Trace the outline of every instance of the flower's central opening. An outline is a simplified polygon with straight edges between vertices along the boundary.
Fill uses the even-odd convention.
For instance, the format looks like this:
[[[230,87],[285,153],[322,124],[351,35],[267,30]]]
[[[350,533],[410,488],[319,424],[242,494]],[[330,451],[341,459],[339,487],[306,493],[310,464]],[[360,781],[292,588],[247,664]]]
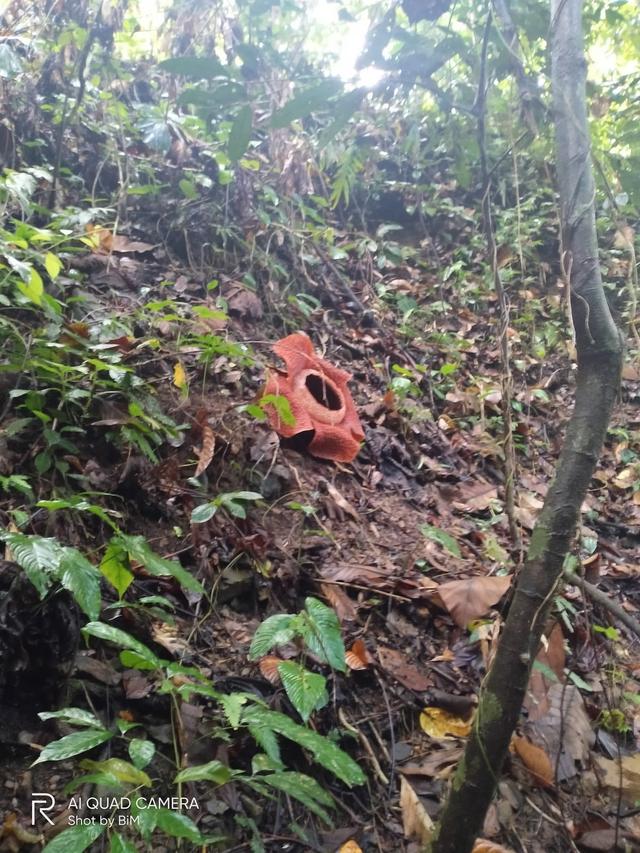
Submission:
[[[319,374],[315,373],[308,373],[305,380],[305,384],[308,390],[317,402],[332,411],[339,411],[343,406],[343,402],[338,392],[326,379]]]

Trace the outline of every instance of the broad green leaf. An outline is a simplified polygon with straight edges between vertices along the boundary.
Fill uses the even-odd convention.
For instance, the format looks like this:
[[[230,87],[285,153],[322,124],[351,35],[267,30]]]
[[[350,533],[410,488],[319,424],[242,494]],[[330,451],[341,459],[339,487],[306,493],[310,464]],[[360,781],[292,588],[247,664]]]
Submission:
[[[112,775],[121,782],[131,784],[137,786],[151,787],[152,783],[150,778],[143,770],[124,760],[119,758],[110,758],[102,761],[84,760],[82,764],[83,769],[87,769],[95,772],[103,772]]]
[[[232,771],[220,761],[214,760],[206,764],[189,767],[182,770],[177,774],[174,780],[174,784],[183,782],[204,781],[209,781],[219,785],[225,784],[232,777]]]
[[[322,660],[327,662],[332,668],[342,672],[346,671],[345,649],[338,618],[334,610],[315,598],[308,596],[305,600],[305,607],[308,617],[308,621],[311,631],[304,634],[305,641],[312,652]]]
[[[39,592],[41,599],[45,595],[51,583],[51,576],[57,573],[62,555],[62,549],[56,539],[37,536],[31,536],[19,533],[5,533],[1,537],[9,547],[13,560],[20,565],[31,582]]]
[[[136,536],[118,533],[111,541],[122,546],[128,553],[130,558],[142,564],[150,574],[163,577],[172,576],[186,589],[199,593],[204,593],[203,587],[189,572],[185,570],[179,562],[161,557],[153,551],[143,536]]]
[[[87,751],[112,738],[113,733],[106,730],[87,729],[83,731],[75,732],[49,744],[44,748],[32,766],[48,761],[60,761]]]
[[[47,252],[44,261],[45,268],[51,279],[55,280],[62,269],[63,265],[59,257],[51,252]]]
[[[157,669],[156,662],[135,652],[128,650],[122,650],[119,654],[120,661],[125,668],[132,669],[136,669],[144,671],[149,671]]]
[[[248,104],[241,108],[232,125],[229,136],[227,152],[231,161],[237,162],[244,154],[249,144],[251,138],[253,119],[252,109]]]
[[[121,600],[124,594],[134,579],[132,572],[126,567],[125,562],[127,558],[126,552],[122,546],[116,543],[110,542],[99,566],[99,569],[102,574],[116,590]]]
[[[168,835],[174,838],[184,838],[195,844],[203,844],[203,837],[195,824],[187,815],[177,812],[162,808],[156,809],[156,826]]]
[[[82,853],[94,843],[106,829],[106,824],[93,823],[86,825],[76,825],[66,829],[46,844],[41,853]]]
[[[157,668],[161,668],[162,663],[149,648],[125,632],[115,627],[99,622],[90,622],[81,629],[83,633],[103,640],[111,642],[122,648],[128,649],[136,653],[143,659]]]
[[[461,554],[459,547],[455,539],[449,534],[439,528],[425,524],[420,526],[420,532],[426,537],[436,542],[441,545],[454,556],[460,558]]]
[[[342,88],[340,81],[328,79],[298,94],[281,108],[273,113],[271,120],[271,126],[276,129],[288,126],[292,121],[306,117],[316,110],[327,110],[327,100],[338,93]]]
[[[312,673],[296,662],[292,661],[284,661],[278,665],[278,670],[287,695],[305,723],[306,723],[311,715],[323,698],[326,698],[326,679],[321,675]]]
[[[99,618],[101,605],[100,582],[100,572],[76,549],[69,547],[64,547],[59,567],[61,585],[70,592],[80,607],[86,614],[91,621]]]
[[[260,781],[288,794],[299,801],[328,824],[332,823],[331,818],[322,806],[333,807],[335,803],[332,796],[314,779],[302,773],[290,771],[284,771],[258,777]]]
[[[28,282],[17,282],[16,286],[21,293],[34,304],[40,306],[42,303],[44,292],[44,285],[40,275],[33,267],[30,274],[30,278]]]
[[[249,650],[249,660],[255,660],[268,653],[274,646],[287,644],[296,635],[297,630],[295,621],[296,617],[290,614],[276,614],[269,617],[261,623],[256,631]]]
[[[169,73],[188,77],[192,79],[211,79],[222,76],[228,76],[228,70],[219,61],[212,57],[202,57],[185,56],[181,57],[173,57],[159,63],[159,68]]]
[[[283,395],[268,394],[263,396],[259,401],[259,405],[263,407],[270,404],[274,407],[279,418],[285,425],[294,426],[296,422],[296,418],[293,414],[288,398]]]
[[[252,733],[257,726],[276,733],[293,741],[311,752],[316,761],[349,786],[364,784],[366,777],[356,762],[345,752],[327,738],[310,729],[297,724],[287,716],[275,711],[271,711],[256,705],[251,705],[243,711],[243,721],[249,725]],[[262,741],[260,745],[264,747]]]
[[[69,707],[57,711],[47,712],[39,712],[38,715],[42,720],[59,719],[71,725],[86,726],[102,730],[104,730],[104,727],[100,720],[92,713],[83,709],[73,707]]]
[[[212,518],[216,513],[218,508],[214,502],[209,502],[204,504],[201,504],[193,509],[191,515],[190,519],[192,523],[204,523]]]
[[[137,853],[136,847],[127,839],[123,837],[118,833],[115,833],[111,836],[109,853]]]
[[[154,743],[149,740],[141,738],[134,738],[129,742],[128,749],[131,759],[136,768],[140,770],[148,765],[153,758],[156,748]]]
[[[278,740],[273,730],[259,724],[248,724],[247,727],[249,732],[258,745],[262,748],[267,755],[269,759],[277,765],[283,767],[279,747]]]

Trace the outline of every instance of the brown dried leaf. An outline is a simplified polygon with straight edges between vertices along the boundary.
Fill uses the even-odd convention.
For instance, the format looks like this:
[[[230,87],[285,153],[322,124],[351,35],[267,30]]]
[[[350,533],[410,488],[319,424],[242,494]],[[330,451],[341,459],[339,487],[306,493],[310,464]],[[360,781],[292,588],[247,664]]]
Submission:
[[[418,764],[408,764],[398,768],[400,772],[407,775],[411,775],[432,777],[440,779],[448,777],[455,768],[463,753],[463,746],[449,746],[441,749],[435,749],[423,760]]]
[[[335,584],[327,583],[321,583],[320,588],[322,592],[336,612],[340,622],[351,621],[355,621],[357,617],[357,607],[351,599],[343,589]]]
[[[421,844],[426,844],[430,841],[434,828],[433,822],[429,816],[412,786],[405,778],[401,777],[400,805],[402,814],[404,834],[406,838],[417,838]]]
[[[472,852],[473,853],[513,853],[513,850],[486,839],[476,839]]]
[[[516,753],[533,776],[535,782],[543,787],[549,787],[553,785],[554,777],[554,770],[549,757],[544,749],[532,743],[527,739],[523,737],[514,736],[512,739],[512,745]]]
[[[279,683],[281,679],[279,674],[278,667],[283,661],[283,659],[274,655],[269,655],[262,658],[259,662],[259,668],[262,675],[266,680],[275,685]]]
[[[546,641],[542,645],[536,659],[541,664],[550,670],[556,675],[557,681],[553,680],[544,674],[543,670],[533,667],[531,674],[527,692],[524,702],[524,706],[528,712],[528,717],[531,722],[539,719],[548,713],[550,705],[548,698],[548,693],[551,687],[555,684],[564,682],[565,657],[564,638],[560,624],[556,622],[551,630],[546,636]]]
[[[151,627],[151,635],[156,643],[175,656],[180,656],[189,650],[189,644],[185,639],[179,636],[177,628],[164,622],[154,622]]]
[[[485,615],[500,599],[508,589],[512,580],[511,576],[490,577],[482,576],[463,580],[448,582],[440,585],[438,591],[445,606],[458,626],[465,628],[471,621]]]
[[[406,655],[398,650],[382,646],[378,646],[377,652],[380,663],[383,669],[392,677],[409,689],[418,692],[422,692],[428,689],[430,685],[430,679],[414,665],[409,662]]]
[[[591,723],[584,706],[584,701],[577,687],[570,685],[555,683],[549,689],[547,696],[549,703],[549,711],[542,717],[534,721],[528,721],[524,728],[524,732],[535,743],[542,747],[549,756],[555,771],[556,781],[560,782],[577,775],[576,762],[587,764],[594,739]]]
[[[351,516],[355,521],[359,521],[360,519],[358,512],[346,498],[341,494],[337,488],[327,481],[326,486],[327,492],[335,505],[346,514]]]
[[[346,652],[345,659],[348,667],[353,670],[362,670],[367,668],[371,665],[372,661],[371,657],[362,639],[357,639],[354,643],[351,649]]]
[[[598,767],[604,772],[603,784],[611,788],[620,789],[627,800],[640,800],[640,753],[622,757],[620,761],[612,760],[599,756],[595,759]]]
[[[194,477],[199,477],[207,469],[211,462],[215,451],[215,433],[208,424],[204,424],[202,428],[202,445],[197,453],[198,461]]]

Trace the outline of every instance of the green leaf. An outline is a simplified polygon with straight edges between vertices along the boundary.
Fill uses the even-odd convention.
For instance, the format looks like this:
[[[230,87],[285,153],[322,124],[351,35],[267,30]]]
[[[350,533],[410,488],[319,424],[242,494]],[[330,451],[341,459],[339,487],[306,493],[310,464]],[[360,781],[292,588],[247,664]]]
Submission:
[[[122,648],[128,649],[136,653],[155,668],[162,668],[162,661],[146,646],[125,632],[115,627],[98,622],[90,622],[81,629],[83,633],[104,640],[111,642]]]
[[[32,766],[48,761],[60,761],[87,751],[112,738],[113,733],[106,730],[99,730],[90,729],[82,731],[75,732],[49,744],[44,748]]]
[[[273,113],[271,120],[271,126],[276,129],[288,126],[292,121],[306,117],[315,111],[327,108],[327,100],[338,93],[343,88],[340,81],[328,79],[298,94],[281,108]]]
[[[231,778],[232,774],[231,770],[220,761],[214,760],[205,764],[189,767],[182,770],[177,774],[174,780],[174,784],[183,782],[204,781],[209,781],[219,785],[225,784]]]
[[[90,620],[98,620],[100,613],[101,605],[100,582],[100,572],[76,549],[69,547],[64,547],[59,567],[61,584],[66,589],[71,592],[80,607],[86,614]]]
[[[141,563],[151,575],[164,577],[172,576],[186,589],[199,593],[204,594],[204,589],[200,583],[176,561],[164,558],[154,552],[143,536],[135,536],[119,533],[111,541],[120,544],[128,553],[130,558]]]
[[[203,838],[194,822],[184,814],[166,809],[162,808],[156,810],[156,826],[168,835],[174,838],[184,838],[195,844],[199,844],[203,843]]]
[[[135,846],[127,839],[123,838],[119,833],[115,833],[111,836],[109,853],[137,853]]]
[[[314,779],[302,773],[290,771],[285,771],[258,777],[260,781],[288,794],[299,801],[328,824],[332,823],[331,819],[322,806],[333,807],[334,803],[333,797]]]
[[[121,600],[124,594],[134,579],[132,572],[126,567],[127,554],[122,546],[114,542],[110,542],[99,566],[99,570],[102,574],[116,590]]]
[[[213,57],[202,57],[184,56],[182,57],[173,57],[159,63],[159,68],[169,73],[188,77],[192,79],[211,79],[222,76],[228,76],[228,69]]]
[[[268,394],[262,397],[259,402],[260,406],[273,405],[279,418],[285,425],[291,426],[295,426],[296,420],[291,408],[288,398],[283,395]]]
[[[146,671],[157,669],[156,663],[146,657],[144,657],[135,652],[128,650],[124,650],[120,652],[119,657],[120,661],[125,668]]]
[[[312,673],[296,662],[292,661],[284,661],[278,665],[278,671],[281,677],[287,695],[305,723],[309,720],[312,712],[318,707],[318,703],[326,696],[326,679],[321,675]]]
[[[112,758],[102,761],[85,760],[81,762],[82,768],[90,770],[94,772],[105,773],[114,777],[122,783],[126,783],[139,786],[151,787],[152,783],[150,778],[143,770],[136,767],[132,764],[120,758]]]
[[[190,519],[192,523],[205,523],[213,517],[217,511],[218,507],[213,501],[196,506],[192,511]]]
[[[51,719],[59,719],[71,725],[87,726],[98,729],[104,730],[103,723],[92,713],[83,709],[73,707],[69,707],[57,711],[47,712],[39,712],[38,715],[43,721]]]
[[[19,533],[4,533],[1,537],[9,547],[14,561],[19,564],[43,599],[51,583],[51,575],[57,573],[62,555],[62,549],[56,539],[37,536],[31,536]]]
[[[51,252],[47,252],[44,261],[45,268],[51,279],[55,280],[62,269],[63,265],[59,257]]]
[[[149,740],[141,738],[134,738],[129,742],[128,749],[131,759],[136,768],[140,770],[148,765],[153,758],[156,748],[154,743]]]
[[[42,304],[44,292],[44,285],[40,274],[32,267],[28,283],[22,282],[17,282],[16,286],[21,293],[31,302],[39,306]]]
[[[230,726],[235,730],[239,727],[241,718],[242,709],[246,703],[248,697],[241,693],[232,693],[230,694],[221,694],[219,700],[223,708],[226,717]]]
[[[249,144],[251,138],[253,119],[252,109],[248,104],[241,108],[232,125],[229,136],[227,153],[231,161],[237,162],[244,154]]]
[[[252,735],[255,727],[261,727],[276,733],[289,739],[311,752],[315,760],[342,781],[349,786],[364,784],[366,777],[356,762],[345,752],[327,738],[310,729],[304,727],[296,723],[285,715],[275,711],[271,711],[256,705],[252,705],[246,708],[243,713],[243,722],[249,725]]]
[[[441,545],[454,556],[460,558],[461,554],[459,547],[455,539],[448,533],[436,527],[425,524],[420,526],[419,530],[424,536]]]
[[[249,650],[249,660],[256,660],[269,652],[274,646],[287,644],[296,635],[297,631],[294,621],[296,617],[290,614],[276,614],[269,617],[261,623],[256,631]]]
[[[345,648],[342,638],[339,620],[334,610],[313,597],[306,597],[305,602],[305,607],[308,617],[310,632],[305,632],[304,637],[309,649],[321,660],[326,661],[332,668],[341,672],[346,672]]]
[[[41,853],[82,853],[96,841],[106,828],[106,824],[94,823],[86,825],[76,825],[66,829],[46,844]]]

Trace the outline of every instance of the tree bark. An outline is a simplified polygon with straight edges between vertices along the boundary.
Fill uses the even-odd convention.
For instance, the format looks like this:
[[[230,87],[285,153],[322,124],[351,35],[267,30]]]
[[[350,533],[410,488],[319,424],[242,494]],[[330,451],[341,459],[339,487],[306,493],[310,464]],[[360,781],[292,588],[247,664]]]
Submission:
[[[556,472],[530,540],[526,561],[520,575],[494,661],[482,688],[474,724],[463,758],[458,766],[442,816],[427,850],[431,853],[470,853],[483,825],[520,712],[533,663],[566,556],[573,541],[581,507],[600,454],[619,387],[624,344],[608,308],[600,275],[595,217],[595,195],[585,97],[586,66],[582,30],[582,0],[551,0],[551,44],[553,104],[556,138],[556,159],[562,226],[561,260],[570,297],[578,357],[578,370],[575,404]]]

